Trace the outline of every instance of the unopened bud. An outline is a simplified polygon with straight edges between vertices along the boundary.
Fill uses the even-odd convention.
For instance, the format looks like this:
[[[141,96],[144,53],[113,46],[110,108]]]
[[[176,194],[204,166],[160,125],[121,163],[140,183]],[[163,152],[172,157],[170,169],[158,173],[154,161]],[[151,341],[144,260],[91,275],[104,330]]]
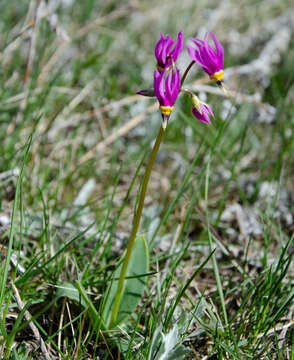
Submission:
[[[136,93],[136,94],[148,97],[153,97],[155,96],[154,91],[153,89],[145,89],[141,90],[137,92]]]
[[[202,103],[198,97],[194,94],[192,95],[191,96],[192,107],[197,109],[200,114],[202,113],[201,110],[201,106],[200,106]]]

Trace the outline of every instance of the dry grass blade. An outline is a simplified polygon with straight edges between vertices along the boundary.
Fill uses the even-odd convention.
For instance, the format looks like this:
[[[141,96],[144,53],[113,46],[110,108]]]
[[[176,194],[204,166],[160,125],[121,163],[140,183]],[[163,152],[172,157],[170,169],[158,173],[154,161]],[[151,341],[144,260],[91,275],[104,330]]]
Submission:
[[[213,86],[192,84],[192,87],[195,91],[204,92],[216,95],[223,97],[230,97],[234,99],[238,102],[246,102],[256,104],[254,105],[262,107],[266,107],[270,106],[270,105],[257,100],[256,96],[254,95],[249,95],[241,93],[241,92],[225,88],[224,87],[224,92],[220,89]]]
[[[158,104],[157,103],[148,107],[144,113],[137,115],[124,125],[105,139],[97,144],[83,156],[81,157],[79,161],[79,165],[80,165],[92,158],[98,151],[103,151],[104,148],[111,144],[120,137],[126,134],[144,120],[148,114],[153,112],[158,108]]]
[[[15,122],[11,122],[10,126],[7,129],[7,135],[12,134],[17,124],[21,123],[23,116],[23,112],[27,104],[28,100],[29,89],[28,86],[30,77],[36,54],[37,38],[39,26],[40,16],[41,18],[42,2],[44,0],[39,0],[35,13],[35,17],[33,22],[33,26],[30,44],[28,59],[24,80],[24,97],[20,104],[19,111],[16,118]]]
[[[78,30],[74,39],[66,40],[62,42],[49,60],[44,66],[38,78],[38,83],[44,82],[52,69],[55,65],[59,58],[64,55],[64,53],[73,40],[76,40],[82,37],[87,35],[91,31],[92,31],[96,28],[106,23],[109,25],[109,22],[114,21],[120,18],[129,14],[130,10],[129,6],[127,5],[108,14],[103,17],[100,17],[91,23],[86,25]]]
[[[62,308],[60,316],[59,326],[59,330],[62,328],[63,324],[64,317],[64,313],[66,300],[67,299],[63,299]],[[58,336],[58,348],[61,349],[62,332],[60,331],[59,331]],[[62,359],[61,354],[59,354],[59,359]]]
[[[35,338],[40,345],[41,349],[42,352],[46,360],[51,360],[51,357],[48,352],[45,344],[42,338],[38,329],[35,325],[31,320],[31,316],[29,312],[25,311],[24,315],[25,319],[29,322],[29,325],[33,333]],[[24,305],[22,301],[19,293],[18,290],[14,284],[15,283],[12,283],[12,287],[17,304],[20,310],[24,309]]]

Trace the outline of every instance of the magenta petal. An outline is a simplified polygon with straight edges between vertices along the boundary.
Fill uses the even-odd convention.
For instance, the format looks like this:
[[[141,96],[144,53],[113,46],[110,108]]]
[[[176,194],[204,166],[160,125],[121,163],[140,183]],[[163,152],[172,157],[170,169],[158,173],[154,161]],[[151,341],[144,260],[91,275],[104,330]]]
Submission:
[[[197,61],[195,55],[196,51],[192,46],[186,45],[187,50],[189,55],[192,60]]]
[[[190,39],[197,47],[199,51],[205,44],[205,42],[203,40],[190,38]]]
[[[209,32],[210,37],[211,37],[214,42],[217,52],[218,55],[220,59],[223,59],[224,53],[223,47],[222,46],[215,36],[212,32]]]
[[[198,63],[202,66],[203,70],[209,74],[211,73],[209,65],[206,57],[204,57],[204,60],[202,57],[200,53],[196,52],[195,54],[195,58]]]
[[[164,99],[165,98],[164,85],[164,80],[165,70],[161,72],[159,78],[159,92],[160,96]]]
[[[208,105],[204,104],[200,104],[201,113],[199,112],[197,108],[193,108],[192,111],[193,115],[200,121],[204,123],[211,123],[210,119],[209,114],[213,116],[214,118],[214,115],[211,109]]]
[[[205,65],[206,61],[202,59],[202,58],[199,52],[191,46],[187,45],[186,45],[188,52],[189,55],[191,59],[199,63],[206,72],[209,73],[209,68]]]
[[[167,72],[167,67],[162,70],[161,72],[157,70],[154,73],[154,92],[159,102],[160,106],[173,106],[177,98],[181,86],[180,81],[180,76],[179,71],[177,68],[174,74],[172,68]],[[164,82],[164,78],[168,74],[165,80]]]
[[[155,70],[154,73],[154,84],[153,84],[155,96],[157,97],[158,101],[160,96],[159,91],[159,85],[158,80],[159,74],[160,74],[158,70]]]
[[[177,68],[176,71],[173,75],[173,73],[174,72],[170,71],[166,79],[165,85],[166,89],[166,97],[168,101],[168,103],[171,107],[174,104],[177,98],[179,92],[180,86],[180,78],[179,71]]]
[[[160,38],[155,47],[154,53],[159,67],[162,68],[167,67],[165,66],[170,65],[172,60],[175,62],[177,59],[183,47],[183,34],[181,30],[178,34],[177,38],[177,42],[173,50],[172,49],[174,42],[173,38],[169,35],[167,35],[165,39],[162,33],[160,33]]]
[[[170,50],[174,43],[174,40],[168,35],[167,34],[165,41],[165,42],[161,55],[162,64],[166,65],[166,58],[168,57]]]
[[[215,116],[212,110],[209,105],[205,104],[206,105],[203,105],[212,117],[215,118]]]
[[[197,61],[202,67],[204,71],[210,75],[212,75],[221,70],[223,70],[223,55],[224,53],[222,45],[218,41],[214,34],[211,32],[205,34],[204,40],[196,39],[190,39],[196,45],[197,49],[192,47],[187,47],[189,55],[191,59]],[[215,49],[210,45],[209,45],[208,41],[209,35],[213,41],[215,45]],[[193,50],[194,49],[194,53]]]
[[[211,123],[211,121],[209,117],[208,113],[203,111],[202,118],[198,120],[200,120],[202,122],[207,124]]]
[[[172,104],[174,103],[174,85],[175,75],[170,72],[171,75],[167,84],[166,85],[167,94],[169,103]]]
[[[169,71],[168,75],[165,81],[166,97],[168,103],[171,104],[173,102],[172,99],[172,71]]]
[[[177,98],[181,87],[181,83],[180,74],[179,70],[177,68],[175,75],[174,73],[174,77],[175,81],[174,79],[173,92],[173,103],[175,102]]]
[[[202,110],[202,114],[195,108],[193,108],[192,112],[195,117],[200,121],[204,123],[210,123],[210,121],[209,117],[206,112],[201,109]]]
[[[155,95],[161,104],[165,96],[164,94],[163,83],[164,72],[161,73],[157,70],[155,70],[154,73],[154,91]]]
[[[164,38],[162,33],[160,33],[160,38],[155,47],[155,56],[157,60],[158,58],[159,57],[161,52],[162,52],[162,47],[164,43]]]
[[[183,48],[183,33],[181,30],[178,34],[177,38],[177,42],[175,48],[172,50],[171,55],[172,58],[175,63],[177,59]]]
[[[156,46],[155,49],[154,54],[155,52],[155,56],[158,62],[158,60],[162,51],[162,43],[159,41]]]

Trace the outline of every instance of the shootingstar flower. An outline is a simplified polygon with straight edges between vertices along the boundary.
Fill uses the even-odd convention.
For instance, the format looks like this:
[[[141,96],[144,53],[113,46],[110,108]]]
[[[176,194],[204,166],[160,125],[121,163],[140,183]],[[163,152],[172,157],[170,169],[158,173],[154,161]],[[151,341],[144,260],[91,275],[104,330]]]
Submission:
[[[162,115],[163,123],[169,119],[170,115],[173,110],[173,106],[178,96],[181,85],[180,74],[178,69],[172,70],[174,69],[167,70],[165,67],[162,72],[155,70],[154,75],[154,91],[155,95],[159,102],[159,107],[161,111]],[[169,72],[165,80],[164,78],[167,71]]]
[[[180,31],[177,36],[177,42],[173,50],[171,50],[172,46],[173,46],[174,42],[173,38],[169,35],[167,35],[165,39],[162,33],[160,33],[160,38],[155,47],[155,55],[157,62],[157,66],[156,64],[157,69],[161,72],[165,68],[170,65],[171,65],[172,61],[176,62],[177,59],[183,48],[183,33],[184,32]]]
[[[197,50],[193,46],[186,45],[190,58],[200,64],[205,72],[209,75],[211,79],[217,82],[221,81],[224,73],[223,68],[224,51],[222,46],[213,33],[209,31],[205,36],[204,40],[197,39],[191,38],[190,40],[197,46]],[[215,45],[216,50],[208,44],[208,34],[211,38],[213,40]]]
[[[214,115],[210,107],[205,103],[199,100],[197,96],[195,95],[193,95],[191,99],[192,101],[192,112],[195,117],[199,120],[204,123],[211,123],[210,118],[210,114],[214,119]]]

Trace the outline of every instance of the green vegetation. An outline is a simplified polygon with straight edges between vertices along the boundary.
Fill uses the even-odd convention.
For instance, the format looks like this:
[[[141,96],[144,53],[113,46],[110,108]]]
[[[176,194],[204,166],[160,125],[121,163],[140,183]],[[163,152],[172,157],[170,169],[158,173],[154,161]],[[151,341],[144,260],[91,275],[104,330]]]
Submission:
[[[0,3],[0,242],[2,256],[0,284],[0,358],[9,359],[182,359],[294,359],[293,285],[294,175],[293,145],[294,83],[293,63],[294,53],[294,8],[291,1],[253,0],[245,2],[225,1],[135,1],[14,0]],[[151,174],[140,228],[135,246],[137,263],[132,259],[136,272],[127,274],[128,289],[136,288],[140,293],[124,293],[119,316],[121,323],[109,331],[109,312],[118,280],[119,271],[132,227],[132,221],[146,164],[161,123],[161,115],[154,100],[134,95],[138,90],[152,86],[154,66],[154,47],[161,31],[174,36],[183,29],[186,44],[190,36],[201,36],[212,29],[225,48],[225,84],[233,97],[226,97],[205,75],[199,66],[194,66],[186,81],[199,97],[210,104],[216,116],[211,125],[202,124],[191,115],[190,97],[184,93],[178,101],[168,125]],[[179,62],[183,71],[190,61],[184,50]],[[149,264],[144,262],[149,253]]]

